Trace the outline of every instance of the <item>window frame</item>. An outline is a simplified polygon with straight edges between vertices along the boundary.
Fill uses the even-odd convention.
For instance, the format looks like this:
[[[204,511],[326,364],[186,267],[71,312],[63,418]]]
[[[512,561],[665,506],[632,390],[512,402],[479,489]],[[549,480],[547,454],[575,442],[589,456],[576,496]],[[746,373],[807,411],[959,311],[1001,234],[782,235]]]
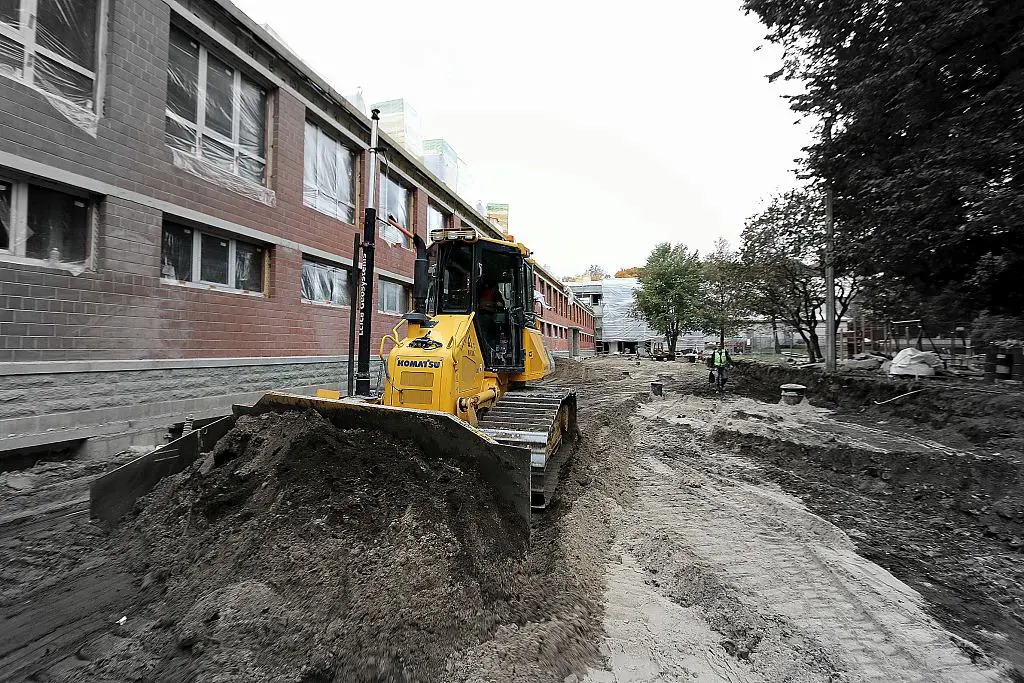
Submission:
[[[319,260],[303,255],[300,262],[300,279],[299,286],[300,302],[306,304],[324,306],[339,309],[346,309],[351,307],[353,292],[352,284],[353,271],[351,267],[340,264],[336,264]],[[332,301],[318,301],[305,298],[302,294],[302,266],[306,263],[310,263],[315,266],[342,272],[345,276],[347,304],[339,304]]]
[[[411,308],[411,286],[406,283],[385,278],[378,278],[378,284],[377,309],[379,313],[395,316],[402,316],[409,312]],[[405,301],[405,311],[399,311],[384,309],[381,302],[384,292],[384,283],[401,287]]]
[[[161,225],[160,282],[166,284],[220,291],[256,297],[266,298],[267,280],[267,268],[270,255],[269,245],[223,234],[216,231],[200,228],[186,222],[165,218]],[[191,266],[193,279],[187,280],[165,277],[162,272],[163,266],[163,234],[167,223],[178,227],[192,230]],[[228,241],[228,284],[202,279],[202,239],[204,235],[209,237]],[[262,287],[260,291],[239,288],[233,285],[237,282],[237,245],[240,242],[260,248],[262,252],[262,259],[260,283]]]
[[[8,76],[80,110],[91,112],[98,116],[102,116],[103,93],[105,68],[107,0],[96,0],[96,27],[94,64],[91,70],[66,58],[39,44],[36,39],[38,32],[38,0],[19,0],[19,26],[16,28],[9,24],[0,21],[0,36],[19,44],[23,51],[21,74]],[[83,107],[60,94],[43,89],[35,83],[35,53],[93,81],[93,100],[91,108]]]
[[[427,235],[429,236],[433,230],[440,229],[447,229],[452,227],[453,223],[453,214],[445,211],[439,205],[432,201],[428,201],[427,206]],[[431,226],[431,212],[441,217],[441,222],[440,226]]]
[[[379,225],[378,236],[386,241],[384,230],[389,227],[393,228],[388,221],[386,210],[387,185],[389,181],[407,192],[406,210],[407,216],[407,225],[402,226],[407,232],[415,234],[416,221],[415,210],[415,200],[416,192],[414,186],[410,186],[387,166],[383,166],[378,172],[379,177],[378,188],[378,196],[377,200]],[[400,232],[402,238],[398,245],[402,248],[409,250],[413,249],[412,239]]]
[[[322,126],[306,117],[304,122],[303,169],[303,205],[318,211],[323,214],[329,216],[349,225],[356,225],[358,212],[357,204],[359,187],[360,164],[360,154],[331,134]],[[352,201],[349,202],[339,198],[335,199],[330,197],[335,202],[336,206],[343,205],[352,209],[352,220],[348,221],[336,213],[331,213],[320,207],[319,203],[320,193],[320,186],[314,181],[313,185],[318,193],[312,204],[306,202],[305,143],[305,130],[309,125],[316,131],[317,146],[314,152],[317,164],[320,159],[320,138],[326,138],[334,143],[341,150],[345,150],[351,155],[353,172],[351,193]]]
[[[239,140],[240,130],[242,69],[236,66],[235,61],[213,49],[213,57],[233,69],[232,88],[232,134],[230,139],[206,125],[207,84],[210,50],[204,42],[182,27],[172,22],[171,31],[176,29],[198,45],[199,54],[196,93],[196,119],[194,123],[172,111],[165,101],[165,122],[168,117],[179,125],[189,129],[196,135],[196,150],[194,154],[168,144],[165,136],[165,145],[170,149],[205,162],[244,181],[263,187],[269,187],[270,170],[268,149],[270,142],[270,90],[256,79],[245,75],[245,79],[264,94],[263,155],[258,157],[243,149]],[[233,150],[233,170],[224,169],[202,153],[204,136]],[[239,158],[244,157],[264,164],[263,182],[259,182],[239,172]],[[169,40],[168,49],[172,49]]]
[[[68,188],[50,183],[19,179],[8,175],[0,175],[0,183],[4,183],[11,187],[11,198],[9,222],[8,249],[0,248],[0,260],[21,263],[66,269],[80,264],[87,268],[91,266],[93,254],[93,238],[95,234],[96,210],[96,201],[89,193],[73,188]],[[64,261],[52,262],[47,258],[39,258],[25,254],[25,245],[28,239],[29,190],[30,186],[57,192],[82,200],[86,205],[86,213],[84,243],[85,256],[83,261]]]

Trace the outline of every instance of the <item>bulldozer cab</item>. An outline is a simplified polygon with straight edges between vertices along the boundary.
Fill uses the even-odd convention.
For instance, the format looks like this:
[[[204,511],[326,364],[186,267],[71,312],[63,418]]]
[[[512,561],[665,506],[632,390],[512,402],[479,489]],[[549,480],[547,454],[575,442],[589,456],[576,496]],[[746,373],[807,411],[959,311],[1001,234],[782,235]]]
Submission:
[[[428,252],[430,280],[427,304],[428,313],[432,315],[446,314],[465,315],[474,313],[474,325],[480,344],[486,370],[501,373],[523,372],[525,367],[525,351],[523,347],[523,329],[532,321],[533,279],[521,250],[516,245],[481,240],[477,241],[440,241],[433,244]]]

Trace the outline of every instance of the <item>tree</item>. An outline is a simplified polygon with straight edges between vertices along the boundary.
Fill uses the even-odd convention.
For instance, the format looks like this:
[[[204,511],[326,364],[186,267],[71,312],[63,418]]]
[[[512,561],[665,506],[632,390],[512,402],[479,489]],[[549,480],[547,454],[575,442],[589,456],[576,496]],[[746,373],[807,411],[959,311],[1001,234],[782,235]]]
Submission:
[[[726,240],[719,238],[716,242],[714,251],[705,256],[702,262],[702,278],[699,329],[708,334],[718,334],[720,343],[724,345],[726,336],[730,336],[736,332],[744,320],[743,274],[738,257]]]
[[[637,278],[640,276],[642,269],[641,267],[630,267],[621,269],[615,272],[614,277],[617,278]]]
[[[585,270],[580,279],[593,281],[605,279],[609,277],[607,271],[598,264],[591,265]]]
[[[647,322],[652,328],[665,335],[670,353],[674,354],[679,335],[685,330],[696,328],[699,319],[698,306],[700,295],[702,269],[698,254],[690,252],[686,246],[680,244],[673,246],[668,243],[661,243],[656,246],[649,256],[639,276],[640,287],[634,293],[633,314]]]
[[[806,343],[811,362],[823,357],[816,328],[822,317],[825,301],[825,269],[823,249],[825,237],[825,214],[824,201],[820,189],[812,187],[787,192],[773,198],[766,209],[748,220],[743,232],[738,278],[747,284],[743,287],[745,303],[750,310],[775,321],[782,321],[794,328]],[[837,262],[836,292],[836,330],[849,307],[857,288],[858,278],[848,272],[846,262],[841,260]]]
[[[1001,0],[945,0],[941,2],[880,0],[744,0],[744,9],[757,15],[769,30],[768,39],[785,48],[783,67],[770,77],[799,81],[802,93],[791,98],[792,108],[818,122],[817,142],[808,149],[807,171],[834,188],[837,243],[855,260],[859,274],[882,273],[900,280],[926,300],[955,288],[971,309],[1014,315],[1024,313],[1024,215],[1024,86],[1024,3]]]

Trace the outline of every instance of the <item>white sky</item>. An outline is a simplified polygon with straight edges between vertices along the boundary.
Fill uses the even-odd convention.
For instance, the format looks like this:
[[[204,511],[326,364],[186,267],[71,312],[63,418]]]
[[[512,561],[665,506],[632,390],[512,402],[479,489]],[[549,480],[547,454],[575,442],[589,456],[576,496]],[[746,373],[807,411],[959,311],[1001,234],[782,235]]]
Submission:
[[[538,0],[495,3],[476,0],[389,0],[388,4],[323,0],[235,0],[256,22],[269,24],[301,57],[342,93],[362,87],[366,104],[402,96],[420,113],[424,138],[445,137],[471,168],[481,200],[510,204],[510,232],[533,249],[538,260],[559,275],[577,274],[593,262],[610,271],[643,263],[654,244],[670,240],[707,252],[720,235],[735,243],[745,220],[771,192],[794,185],[791,171],[810,134],[781,97],[783,86],[769,84],[764,76],[780,67],[779,51],[763,42],[764,27],[740,10],[740,0],[637,0],[626,3]]]

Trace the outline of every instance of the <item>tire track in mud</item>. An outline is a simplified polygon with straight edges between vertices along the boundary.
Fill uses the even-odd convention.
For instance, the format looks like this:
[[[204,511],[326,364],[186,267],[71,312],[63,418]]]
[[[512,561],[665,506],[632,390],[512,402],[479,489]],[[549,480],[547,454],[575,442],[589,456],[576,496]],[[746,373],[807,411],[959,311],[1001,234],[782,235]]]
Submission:
[[[604,653],[608,660],[604,671],[591,670],[584,680],[590,683],[699,679],[729,681],[973,681],[1000,680],[993,668],[973,664],[961,650],[973,649],[941,628],[922,609],[922,598],[883,569],[857,555],[852,541],[838,528],[807,511],[800,502],[772,486],[759,485],[759,466],[733,455],[720,455],[708,437],[716,415],[722,416],[720,401],[688,398],[705,413],[687,424],[672,424],[649,415],[660,400],[640,407],[632,418],[630,440],[624,447],[631,495],[610,501],[616,536],[607,576]],[[644,387],[649,374],[629,368],[633,378],[622,382],[607,382],[580,407],[609,403],[612,392],[622,396]],[[684,368],[682,381],[666,381],[666,391],[690,393],[693,388]],[[609,376],[624,363],[601,359],[598,366]]]
[[[851,680],[925,681],[930,680],[972,681],[995,680],[995,673],[974,667],[952,642],[950,636],[921,610],[921,597],[876,565],[859,557],[845,534],[786,495],[715,474],[711,462],[698,469],[676,460],[662,461],[660,452],[699,453],[698,444],[676,441],[669,423],[637,420],[639,495],[644,502],[643,515],[651,527],[662,530],[661,541],[652,546],[641,538],[638,547],[651,552],[645,563],[652,568],[664,563],[669,539],[675,542],[675,551],[700,566],[722,585],[727,596],[732,588],[739,591],[738,604],[753,609],[756,636],[748,638],[752,674],[783,651],[814,653],[793,671],[771,670],[769,680],[776,680],[780,674],[813,680],[824,673],[826,681],[844,670]],[[736,626],[719,598],[712,598],[712,612],[724,612],[725,636]],[[766,662],[756,662],[759,647],[784,632],[787,636],[771,644]],[[745,609],[737,609],[740,624],[751,620]],[[682,578],[695,572],[684,567]],[[702,460],[711,461],[715,456],[709,453]]]

